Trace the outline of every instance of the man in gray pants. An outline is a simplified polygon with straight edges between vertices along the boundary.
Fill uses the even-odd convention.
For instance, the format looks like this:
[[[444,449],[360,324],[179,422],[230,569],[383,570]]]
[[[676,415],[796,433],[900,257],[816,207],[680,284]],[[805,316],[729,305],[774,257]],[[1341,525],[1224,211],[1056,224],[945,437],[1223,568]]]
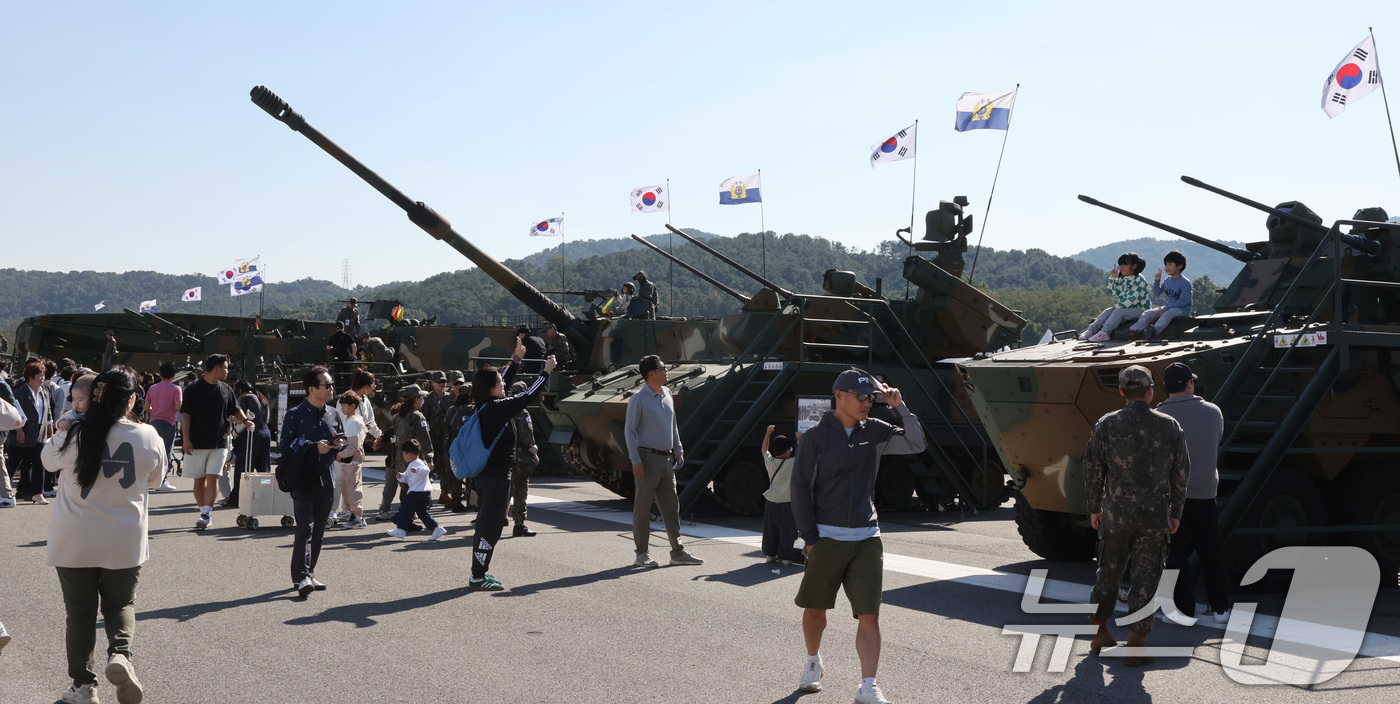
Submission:
[[[667,373],[664,365],[656,354],[641,358],[638,367],[646,383],[628,400],[625,428],[627,450],[632,463],[636,489],[633,522],[636,557],[634,565],[641,567],[655,567],[659,564],[649,556],[650,510],[654,499],[663,519],[671,547],[670,565],[698,565],[704,562],[685,551],[680,541],[678,497],[676,487],[675,470],[684,465],[683,450],[679,435],[672,396],[666,385]]]

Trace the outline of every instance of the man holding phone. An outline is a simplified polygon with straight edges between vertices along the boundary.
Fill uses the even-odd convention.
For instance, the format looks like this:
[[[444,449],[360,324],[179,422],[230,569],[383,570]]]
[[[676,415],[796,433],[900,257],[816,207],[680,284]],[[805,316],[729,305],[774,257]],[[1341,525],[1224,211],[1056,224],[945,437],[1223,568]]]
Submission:
[[[296,529],[291,565],[292,581],[300,596],[306,597],[313,591],[324,590],[326,586],[314,577],[326,525],[333,501],[334,491],[331,474],[331,465],[337,452],[343,447],[345,435],[339,415],[328,404],[334,396],[332,378],[326,367],[320,365],[310,368],[303,378],[306,394],[306,401],[287,411],[279,439],[286,453],[314,452],[314,472],[308,473],[291,493],[294,505]]]
[[[881,456],[922,453],[927,445],[922,426],[903,402],[901,392],[862,370],[854,368],[842,372],[832,386],[836,409],[825,411],[816,425],[804,433],[798,445],[791,477],[791,506],[799,534],[805,543],[806,565],[795,603],[804,609],[802,623],[808,656],[798,688],[803,691],[818,692],[823,671],[819,648],[826,625],[826,612],[835,606],[836,592],[843,587],[857,622],[856,647],[863,678],[855,699],[858,704],[889,704],[875,681],[881,643],[878,615],[882,594],[883,551],[873,493]],[[868,417],[875,401],[882,400],[894,412],[900,426]]]
[[[672,395],[666,386],[667,370],[657,355],[649,355],[640,359],[638,369],[646,383],[629,398],[625,424],[625,437],[636,488],[633,521],[636,558],[634,564],[639,567],[657,567],[658,563],[649,556],[650,524],[650,510],[654,499],[663,520],[671,547],[670,565],[701,565],[704,561],[686,552],[680,541],[678,496],[676,486],[675,471],[684,465],[683,447],[680,440]]]

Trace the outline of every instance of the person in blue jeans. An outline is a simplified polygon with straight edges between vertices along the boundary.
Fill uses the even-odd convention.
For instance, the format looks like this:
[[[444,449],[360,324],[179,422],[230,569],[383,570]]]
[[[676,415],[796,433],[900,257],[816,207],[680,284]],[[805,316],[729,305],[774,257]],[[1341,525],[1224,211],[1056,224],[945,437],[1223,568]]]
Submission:
[[[397,473],[397,479],[409,486],[396,517],[396,528],[386,532],[391,537],[404,539],[415,515],[432,531],[429,541],[436,541],[448,532],[428,513],[432,502],[430,478],[431,470],[419,457],[422,448],[416,439],[408,439],[401,444],[400,449],[407,467],[401,472]]]
[[[1166,296],[1166,304],[1145,311],[1130,328],[1130,338],[1135,339],[1148,339],[1161,335],[1174,318],[1190,316],[1193,302],[1191,281],[1183,276],[1186,260],[1184,254],[1178,250],[1174,250],[1165,255],[1162,269],[1157,271],[1153,285],[1153,296]],[[1168,274],[1167,280],[1162,279],[1163,269]]]

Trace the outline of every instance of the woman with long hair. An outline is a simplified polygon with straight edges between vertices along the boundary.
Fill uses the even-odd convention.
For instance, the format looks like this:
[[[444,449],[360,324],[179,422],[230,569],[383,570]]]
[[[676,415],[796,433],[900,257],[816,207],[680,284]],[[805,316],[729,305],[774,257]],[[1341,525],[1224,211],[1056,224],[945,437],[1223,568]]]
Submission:
[[[148,491],[160,484],[166,459],[164,443],[153,427],[137,422],[132,412],[137,403],[138,376],[128,367],[116,366],[100,374],[93,383],[87,414],[67,431],[55,435],[41,451],[45,467],[58,475],[57,494],[49,528],[46,564],[56,567],[67,613],[66,649],[71,688],[60,697],[63,702],[80,703],[96,702],[94,660],[96,620],[100,609],[108,638],[106,677],[115,686],[120,704],[140,702],[142,692],[130,660],[135,621],[134,601],[140,567],[148,558]]]
[[[549,374],[557,365],[552,355],[545,360],[542,373],[522,392],[512,396],[506,396],[506,385],[512,383],[525,353],[522,335],[518,335],[516,348],[503,376],[496,368],[488,365],[477,370],[472,379],[471,390],[479,421],[483,445],[491,449],[484,468],[474,481],[480,507],[477,518],[475,535],[471,543],[473,554],[472,575],[467,587],[474,591],[498,591],[504,589],[502,583],[487,572],[494,550],[506,521],[507,506],[510,496],[511,471],[515,459],[516,437],[510,420],[538,398],[543,390]]]
[[[243,425],[234,426],[233,453],[235,459],[234,478],[232,492],[226,503],[228,507],[237,508],[239,504],[241,475],[245,471],[266,473],[271,471],[270,458],[271,433],[268,423],[270,407],[265,396],[245,380],[240,380],[235,386],[238,407],[243,411],[245,417],[254,420],[254,426],[250,429]]]

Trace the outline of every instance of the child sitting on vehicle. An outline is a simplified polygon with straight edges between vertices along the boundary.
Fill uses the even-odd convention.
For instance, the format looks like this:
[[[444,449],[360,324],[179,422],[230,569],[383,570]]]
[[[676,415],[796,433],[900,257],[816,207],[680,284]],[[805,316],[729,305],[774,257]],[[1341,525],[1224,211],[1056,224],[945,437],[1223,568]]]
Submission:
[[[1130,329],[1130,339],[1149,339],[1156,336],[1160,336],[1173,319],[1179,317],[1190,316],[1192,307],[1192,289],[1190,280],[1181,275],[1187,263],[1184,254],[1178,250],[1173,250],[1164,256],[1163,266],[1169,277],[1164,281],[1162,277],[1163,269],[1159,269],[1154,279],[1153,290],[1154,296],[1165,294],[1167,301],[1163,306],[1147,310]]]
[[[1147,262],[1134,252],[1129,252],[1119,256],[1118,265],[1109,271],[1109,289],[1116,299],[1116,303],[1102,312],[1078,338],[1100,343],[1109,340],[1112,332],[1123,323],[1136,320],[1151,303],[1149,286],[1141,274]]]

